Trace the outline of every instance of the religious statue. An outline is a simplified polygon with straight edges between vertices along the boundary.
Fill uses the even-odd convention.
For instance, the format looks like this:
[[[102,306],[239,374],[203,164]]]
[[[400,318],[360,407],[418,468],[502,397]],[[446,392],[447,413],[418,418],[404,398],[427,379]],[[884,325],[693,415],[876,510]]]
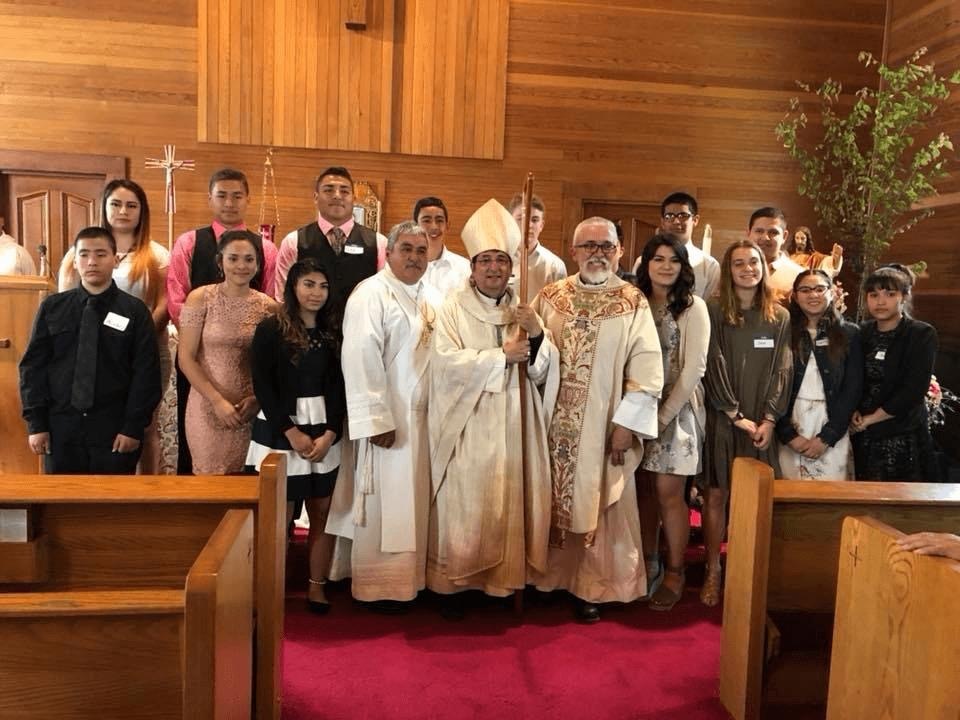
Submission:
[[[792,261],[806,268],[824,270],[833,277],[840,272],[843,260],[843,247],[838,244],[833,244],[831,256],[815,250],[811,229],[805,226],[800,226],[795,231],[792,238],[788,240],[786,251]]]

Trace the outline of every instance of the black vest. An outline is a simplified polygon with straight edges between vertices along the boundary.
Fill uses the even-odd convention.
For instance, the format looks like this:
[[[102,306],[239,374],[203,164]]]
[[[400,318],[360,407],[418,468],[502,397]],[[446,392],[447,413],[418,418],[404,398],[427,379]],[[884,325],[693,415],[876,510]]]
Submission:
[[[345,242],[343,250],[339,256],[332,249],[327,238],[321,231],[317,222],[313,222],[298,229],[298,260],[314,258],[333,272],[332,284],[339,299],[344,303],[358,283],[376,273],[378,252],[376,232],[355,222]]]
[[[202,286],[217,283],[224,279],[216,260],[217,248],[218,243],[212,225],[195,230],[196,241],[190,265],[190,280],[191,290]],[[263,292],[263,281],[265,261],[261,238],[258,234],[255,245],[258,267],[257,273],[251,281],[250,286],[255,289]]]

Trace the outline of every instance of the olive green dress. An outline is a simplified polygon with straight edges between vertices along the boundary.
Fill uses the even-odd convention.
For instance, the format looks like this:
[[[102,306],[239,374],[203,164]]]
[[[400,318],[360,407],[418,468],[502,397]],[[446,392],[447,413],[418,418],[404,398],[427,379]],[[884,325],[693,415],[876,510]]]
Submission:
[[[777,441],[775,435],[765,450],[758,450],[745,432],[733,426],[726,412],[739,410],[745,417],[759,424],[765,417],[775,421],[786,412],[792,383],[793,363],[790,347],[790,330],[789,313],[777,305],[775,322],[765,321],[759,310],[749,309],[742,312],[744,322],[738,328],[723,322],[719,301],[712,300],[707,303],[712,328],[705,378],[707,416],[703,482],[705,486],[729,489],[731,464],[735,457],[753,457],[772,466],[776,477],[780,477]]]

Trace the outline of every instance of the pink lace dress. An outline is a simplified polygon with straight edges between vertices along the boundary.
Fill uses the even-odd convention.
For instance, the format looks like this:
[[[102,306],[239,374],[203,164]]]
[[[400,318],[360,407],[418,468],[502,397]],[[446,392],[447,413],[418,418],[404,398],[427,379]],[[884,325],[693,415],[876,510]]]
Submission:
[[[234,404],[253,394],[251,368],[249,355],[253,334],[260,321],[272,313],[273,301],[263,293],[252,291],[245,299],[231,298],[224,295],[221,284],[207,287],[202,308],[182,308],[180,326],[202,328],[197,360],[210,381],[227,400]],[[237,429],[229,429],[218,418],[210,402],[198,391],[191,389],[186,408],[185,432],[193,460],[193,473],[198,474],[230,474],[242,471],[250,439],[252,423]]]

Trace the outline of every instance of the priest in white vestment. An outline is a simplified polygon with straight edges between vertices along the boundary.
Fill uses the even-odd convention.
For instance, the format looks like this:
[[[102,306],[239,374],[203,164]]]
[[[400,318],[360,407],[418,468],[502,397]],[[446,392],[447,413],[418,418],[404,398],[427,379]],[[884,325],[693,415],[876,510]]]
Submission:
[[[378,274],[359,283],[347,302],[343,324],[342,365],[346,391],[349,436],[353,444],[352,461],[339,477],[326,530],[338,537],[337,555],[331,575],[334,580],[352,573],[352,592],[355,599],[375,603],[371,608],[387,612],[404,610],[401,603],[412,600],[424,586],[430,480],[427,427],[428,368],[436,310],[440,300],[434,289],[421,281],[427,264],[428,239],[425,232],[411,221],[393,227],[387,242],[387,264]],[[343,558],[349,547],[350,570],[343,568]]]
[[[490,200],[470,217],[461,235],[471,259],[471,282],[448,297],[438,312],[431,375],[429,419],[432,479],[432,495],[427,584],[432,591],[448,595],[475,588],[494,596],[505,596],[525,587],[529,570],[545,573],[550,519],[550,475],[547,436],[549,409],[544,405],[539,388],[552,378],[555,392],[558,368],[558,352],[529,305],[519,304],[514,289],[508,286],[514,255],[520,243],[520,230],[508,211],[495,200]],[[525,366],[526,423],[521,424],[520,367]],[[462,608],[449,602],[444,615],[462,615]],[[521,326],[529,334],[529,340],[518,337]]]
[[[652,313],[642,292],[613,274],[618,242],[614,225],[606,219],[595,217],[583,221],[574,232],[572,252],[580,273],[543,288],[533,306],[558,344],[561,366],[559,390],[548,431],[553,483],[550,551],[547,572],[535,580],[541,590],[566,589],[577,598],[576,615],[584,623],[599,620],[598,603],[613,601],[630,602],[648,593],[641,539],[634,473],[642,457],[642,439],[657,437],[658,399],[664,383],[660,344]]]

